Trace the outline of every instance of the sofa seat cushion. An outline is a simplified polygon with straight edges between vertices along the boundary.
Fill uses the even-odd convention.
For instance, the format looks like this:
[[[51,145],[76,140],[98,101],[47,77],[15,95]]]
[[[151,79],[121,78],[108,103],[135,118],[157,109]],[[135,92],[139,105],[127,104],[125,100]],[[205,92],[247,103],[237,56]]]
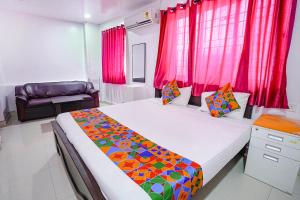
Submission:
[[[64,101],[68,102],[73,99],[76,98],[84,100],[92,100],[92,97],[90,95],[84,94],[80,94],[76,95],[68,96],[63,96],[51,97],[51,100],[60,99],[58,100],[62,101],[66,100]]]
[[[93,100],[93,99],[90,95],[84,94],[77,94],[79,95],[65,96],[60,96],[48,98],[44,98],[30,99],[28,103],[28,107],[42,106],[43,105],[52,104],[52,100],[56,99],[65,100],[67,103],[71,98],[73,99],[74,97],[77,98],[84,100]]]
[[[91,96],[87,94],[79,94],[77,95],[72,95],[72,97],[80,97],[84,100],[93,100],[92,96]]]
[[[35,99],[30,99],[28,102],[27,106],[30,107],[40,106],[50,104],[52,104],[52,99],[50,98],[39,98]]]

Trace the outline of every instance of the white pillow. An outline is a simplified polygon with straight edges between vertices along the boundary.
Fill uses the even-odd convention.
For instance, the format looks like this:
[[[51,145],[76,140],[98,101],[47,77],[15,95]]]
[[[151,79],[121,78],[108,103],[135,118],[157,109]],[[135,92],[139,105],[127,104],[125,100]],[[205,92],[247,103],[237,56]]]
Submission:
[[[236,99],[241,108],[239,109],[237,109],[229,113],[225,114],[226,117],[234,119],[243,119],[246,108],[247,107],[248,99],[250,95],[249,93],[234,92],[235,99]],[[203,92],[201,95],[201,108],[200,106],[199,110],[205,112],[209,112],[205,98],[213,94],[216,91],[212,91],[210,92]]]
[[[247,105],[250,94],[248,93],[234,92],[235,99],[236,99],[241,108],[230,112],[230,113],[225,114],[226,117],[234,119],[243,119],[244,115]]]
[[[213,94],[215,91],[212,91],[208,92],[203,92],[201,95],[201,105],[199,109],[201,111],[205,112],[209,112],[209,110],[207,104],[205,100],[205,98]]]
[[[189,87],[179,88],[180,94],[179,96],[174,99],[171,103],[172,104],[178,105],[187,106],[191,96],[191,92],[192,88],[191,86]]]

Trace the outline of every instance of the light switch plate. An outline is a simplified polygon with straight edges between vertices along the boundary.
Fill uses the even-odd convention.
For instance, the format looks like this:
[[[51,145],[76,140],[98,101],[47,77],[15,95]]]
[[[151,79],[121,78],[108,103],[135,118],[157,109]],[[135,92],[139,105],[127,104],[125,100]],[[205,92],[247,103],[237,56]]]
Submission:
[[[291,112],[297,112],[297,104],[290,103],[288,106],[289,106],[289,107],[288,111]]]

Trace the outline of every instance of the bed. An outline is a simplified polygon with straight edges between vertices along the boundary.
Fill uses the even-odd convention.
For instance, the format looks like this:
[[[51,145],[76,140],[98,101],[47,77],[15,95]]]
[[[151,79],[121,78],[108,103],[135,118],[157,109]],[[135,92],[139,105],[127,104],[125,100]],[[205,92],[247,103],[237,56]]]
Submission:
[[[197,107],[193,106],[186,107],[173,105],[162,106],[158,98],[143,100],[99,108],[99,110],[124,125],[134,130],[154,142],[164,147],[200,164],[203,171],[203,185],[209,182],[235,155],[239,153],[248,142],[250,138],[251,128],[251,120],[247,119],[238,120],[227,118],[211,118],[208,113],[200,112]],[[111,162],[111,160],[93,143],[76,123],[70,113],[63,113],[57,117],[56,121],[52,122],[58,151],[63,160],[73,186],[77,194],[79,199],[128,199],[129,194],[131,199],[150,199],[147,193]],[[189,104],[193,104],[193,98]]]

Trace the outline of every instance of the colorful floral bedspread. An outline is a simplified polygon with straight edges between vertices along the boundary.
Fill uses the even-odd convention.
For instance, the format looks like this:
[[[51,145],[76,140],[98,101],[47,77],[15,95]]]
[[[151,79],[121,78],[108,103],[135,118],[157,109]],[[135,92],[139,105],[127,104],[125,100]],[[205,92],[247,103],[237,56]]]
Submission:
[[[84,110],[71,112],[71,115],[86,134],[112,161],[116,165],[143,189],[153,199],[157,200],[186,199],[190,199],[195,192],[202,187],[203,181],[203,173],[200,165],[192,161],[166,149],[145,138],[132,130],[106,115],[97,109],[86,109]]]

